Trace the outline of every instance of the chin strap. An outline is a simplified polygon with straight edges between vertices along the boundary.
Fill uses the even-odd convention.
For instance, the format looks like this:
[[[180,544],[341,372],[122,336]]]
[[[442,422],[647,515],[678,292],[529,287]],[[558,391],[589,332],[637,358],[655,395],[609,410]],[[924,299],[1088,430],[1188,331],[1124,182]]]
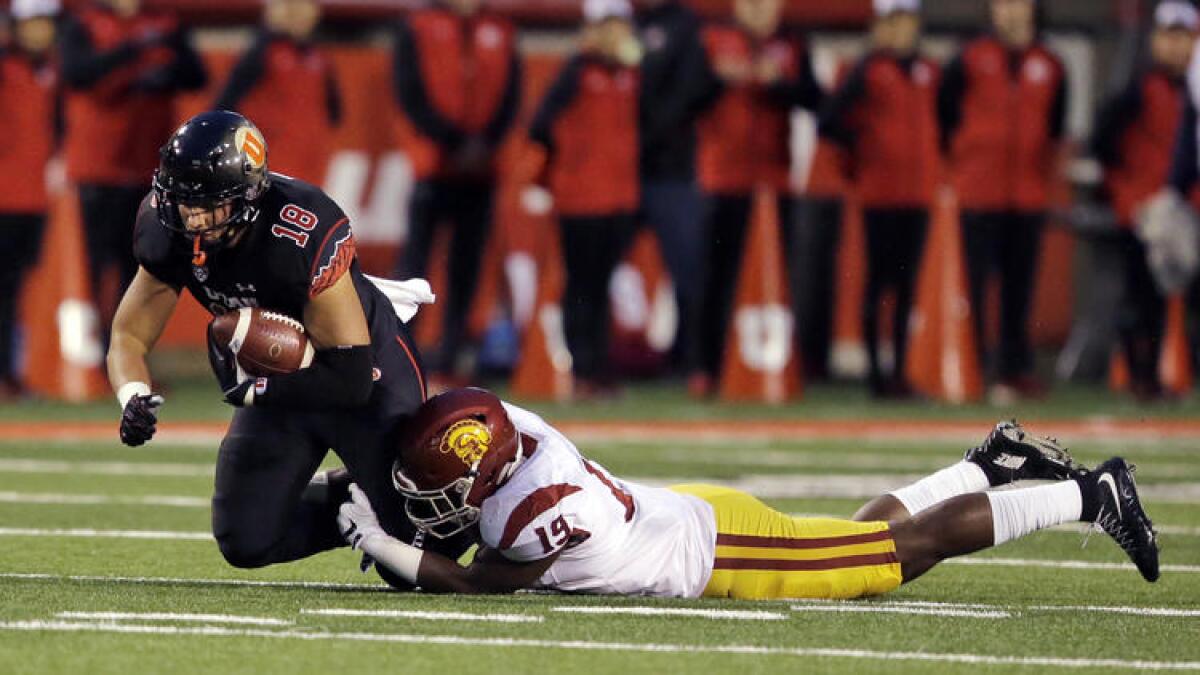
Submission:
[[[206,252],[202,249],[201,238],[200,236],[193,236],[193,253],[192,262],[193,266],[200,267],[204,266],[206,264],[207,256]]]

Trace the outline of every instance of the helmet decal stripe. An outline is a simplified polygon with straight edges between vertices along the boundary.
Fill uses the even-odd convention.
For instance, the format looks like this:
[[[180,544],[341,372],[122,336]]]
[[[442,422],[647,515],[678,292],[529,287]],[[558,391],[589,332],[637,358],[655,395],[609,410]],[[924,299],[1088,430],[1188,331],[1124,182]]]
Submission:
[[[513,509],[505,525],[499,545],[499,549],[507,549],[512,547],[521,531],[543,513],[556,505],[567,496],[582,491],[581,487],[570,484],[560,483],[539,488],[528,495]]]

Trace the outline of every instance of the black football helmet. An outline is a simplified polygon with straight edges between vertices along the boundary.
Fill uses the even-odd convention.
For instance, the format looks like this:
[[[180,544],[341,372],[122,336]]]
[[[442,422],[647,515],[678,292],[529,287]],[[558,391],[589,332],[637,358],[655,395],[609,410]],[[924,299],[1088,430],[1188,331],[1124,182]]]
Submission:
[[[191,239],[195,245],[196,257],[202,260],[204,251],[222,248],[231,242],[240,230],[253,223],[259,215],[258,202],[269,186],[266,142],[258,128],[242,115],[228,111],[210,111],[194,116],[177,129],[160,150],[160,164],[154,175],[153,186],[158,216],[162,225]],[[214,210],[226,204],[232,206],[228,217],[202,230],[188,230],[180,213],[179,206]]]

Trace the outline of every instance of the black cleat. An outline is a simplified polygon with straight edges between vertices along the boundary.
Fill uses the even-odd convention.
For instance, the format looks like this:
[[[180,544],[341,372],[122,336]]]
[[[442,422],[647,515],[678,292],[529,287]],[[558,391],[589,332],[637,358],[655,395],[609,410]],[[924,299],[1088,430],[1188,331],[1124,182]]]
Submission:
[[[983,469],[992,487],[1006,484],[1021,480],[1064,480],[1078,478],[1086,474],[1086,469],[1074,461],[1069,452],[1053,438],[1032,436],[1014,421],[999,422],[981,445],[966,451],[964,460],[975,463]]]
[[[1085,480],[1092,481],[1096,488],[1099,501],[1096,525],[1113,538],[1132,560],[1141,574],[1147,581],[1154,582],[1160,577],[1157,540],[1153,525],[1140,504],[1133,474],[1135,468],[1120,457],[1109,460],[1094,469]]]

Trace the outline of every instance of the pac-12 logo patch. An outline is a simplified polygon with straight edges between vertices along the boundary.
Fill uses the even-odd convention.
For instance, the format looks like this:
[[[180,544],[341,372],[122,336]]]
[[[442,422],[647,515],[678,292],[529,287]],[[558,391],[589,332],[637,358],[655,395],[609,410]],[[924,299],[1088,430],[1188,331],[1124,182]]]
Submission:
[[[235,136],[235,144],[251,163],[254,168],[261,168],[266,163],[266,144],[260,132],[253,127],[244,126],[237,129]]]
[[[489,431],[485,425],[476,420],[468,419],[455,423],[444,433],[440,447],[441,453],[448,453],[452,452],[457,456],[468,466],[472,466],[481,460],[489,450],[492,439]]]

